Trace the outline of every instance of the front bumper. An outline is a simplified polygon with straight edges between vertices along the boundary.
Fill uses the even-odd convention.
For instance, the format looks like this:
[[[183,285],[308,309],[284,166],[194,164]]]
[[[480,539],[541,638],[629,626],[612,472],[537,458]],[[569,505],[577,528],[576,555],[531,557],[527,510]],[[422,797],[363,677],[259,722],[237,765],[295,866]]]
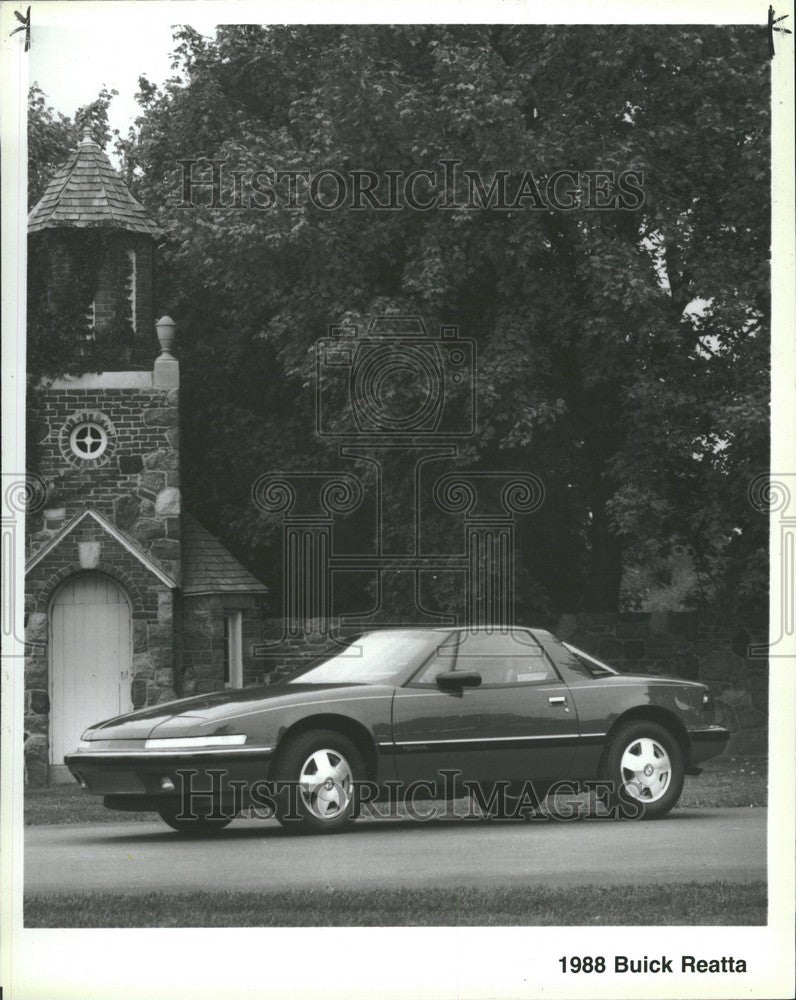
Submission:
[[[170,800],[187,790],[225,800],[233,795],[232,782],[238,782],[247,788],[256,783],[268,779],[273,748],[249,747],[220,750],[184,750],[180,751],[129,749],[80,750],[65,757],[65,763],[76,780],[88,791],[114,801],[105,803],[123,808],[126,799],[130,808],[146,808],[134,805],[136,800]]]
[[[720,755],[726,747],[731,732],[723,727],[714,725],[700,729],[690,730],[689,735],[691,748],[690,761],[691,766]]]

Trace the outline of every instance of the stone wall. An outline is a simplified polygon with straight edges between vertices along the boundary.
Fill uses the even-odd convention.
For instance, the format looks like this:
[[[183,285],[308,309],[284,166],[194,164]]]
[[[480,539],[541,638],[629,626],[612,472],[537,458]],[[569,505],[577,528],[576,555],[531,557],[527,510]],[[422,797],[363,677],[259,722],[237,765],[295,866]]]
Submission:
[[[94,388],[56,388],[41,393],[48,433],[40,446],[40,458],[37,470],[47,484],[46,508],[30,517],[28,528],[28,558],[50,540],[71,517],[90,504],[133,539],[166,573],[179,583],[180,563],[180,526],[178,389]],[[83,460],[74,455],[68,442],[72,428],[85,419],[96,421],[108,434],[107,450],[96,460]]]
[[[264,618],[261,627],[261,635],[259,641],[253,645],[250,658],[250,683],[268,684],[293,671],[308,661],[340,647],[330,641],[325,633],[321,622],[310,621],[308,625],[311,630],[307,635],[293,634],[285,631],[283,619]]]
[[[26,543],[28,560],[42,550],[73,517],[90,505],[120,531],[177,585],[181,573],[178,413],[178,390],[135,386],[83,388],[60,382],[40,393],[48,434],[41,444],[37,471],[46,484],[47,498],[43,509],[28,516]],[[48,609],[58,585],[84,568],[80,558],[79,542],[98,542],[101,550],[95,568],[116,580],[131,601],[133,628],[132,703],[135,708],[175,698],[176,655],[178,651],[173,590],[89,515],[28,572],[26,580],[26,633],[28,642],[25,673],[25,753],[28,782],[46,784],[49,749]],[[107,434],[107,448],[97,459],[80,459],[70,448],[71,429],[87,419],[99,424]]]
[[[749,644],[767,642],[766,630],[757,625],[727,619],[709,612],[611,613],[581,613],[563,614],[548,626],[556,635],[626,672],[673,675],[700,681],[708,685],[715,699],[717,721],[733,733],[730,746],[736,753],[763,753],[767,747],[768,697],[768,662],[766,658],[748,656]]]
[[[224,658],[225,648],[223,619],[226,612],[240,611],[242,616],[242,661],[244,686],[263,683],[263,662],[255,655],[263,640],[267,594],[198,594],[183,596],[180,607],[181,623],[181,653],[182,667],[179,692],[185,696],[224,689]]]

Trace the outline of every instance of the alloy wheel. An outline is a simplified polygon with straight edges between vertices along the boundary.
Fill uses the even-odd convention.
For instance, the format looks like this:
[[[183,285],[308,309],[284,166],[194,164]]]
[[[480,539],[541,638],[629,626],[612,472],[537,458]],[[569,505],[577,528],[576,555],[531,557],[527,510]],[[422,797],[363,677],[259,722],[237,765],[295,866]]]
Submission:
[[[627,746],[621,758],[620,766],[622,779],[630,795],[641,802],[648,803],[656,802],[664,796],[672,780],[672,765],[668,752],[661,743],[650,737],[641,737],[632,740]]]
[[[340,752],[330,749],[320,749],[313,752],[302,765],[299,777],[299,792],[303,802],[313,815],[322,820],[336,820],[347,808],[351,800],[353,776],[349,763]]]

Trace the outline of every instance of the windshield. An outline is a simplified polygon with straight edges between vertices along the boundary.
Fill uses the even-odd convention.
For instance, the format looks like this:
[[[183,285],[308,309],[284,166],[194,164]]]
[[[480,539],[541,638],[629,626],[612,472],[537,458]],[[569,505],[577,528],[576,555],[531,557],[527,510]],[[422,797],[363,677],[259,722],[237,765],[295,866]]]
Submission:
[[[446,637],[447,633],[434,630],[402,630],[396,629],[368,633],[353,642],[340,652],[321,662],[312,665],[290,677],[286,683],[316,684],[325,683],[357,683],[368,684],[389,683],[397,679],[407,668],[420,665]]]

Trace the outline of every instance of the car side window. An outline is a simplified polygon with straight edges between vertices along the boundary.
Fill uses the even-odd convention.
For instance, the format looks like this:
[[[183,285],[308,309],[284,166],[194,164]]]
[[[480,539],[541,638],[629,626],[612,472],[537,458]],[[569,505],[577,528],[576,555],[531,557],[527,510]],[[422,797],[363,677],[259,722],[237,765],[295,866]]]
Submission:
[[[540,646],[529,632],[521,629],[461,632],[455,670],[478,672],[482,677],[482,687],[504,686],[547,681],[557,679],[554,670]]]
[[[521,629],[496,630],[492,631],[462,631],[456,636],[450,637],[438,648],[419,672],[411,681],[411,685],[433,685],[439,673],[450,671],[474,671],[481,675],[483,687],[507,686],[556,680],[557,676],[541,647],[531,634]]]
[[[454,670],[458,642],[456,632],[452,635],[445,635],[425,664],[415,676],[410,681],[411,686],[419,685],[426,686],[434,685],[438,674]]]

